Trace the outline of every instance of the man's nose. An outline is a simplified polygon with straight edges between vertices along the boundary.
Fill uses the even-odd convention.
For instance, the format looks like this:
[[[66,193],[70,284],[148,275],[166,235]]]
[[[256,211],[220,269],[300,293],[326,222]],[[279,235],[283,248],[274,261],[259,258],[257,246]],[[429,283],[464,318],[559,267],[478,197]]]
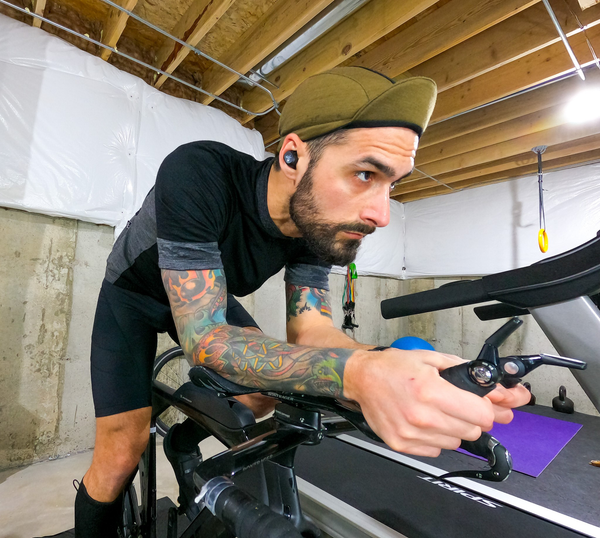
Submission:
[[[368,224],[379,227],[384,227],[389,224],[390,216],[390,212],[389,187],[385,186],[383,187],[385,188],[377,189],[377,192],[373,192],[363,207],[361,214],[361,219]]]

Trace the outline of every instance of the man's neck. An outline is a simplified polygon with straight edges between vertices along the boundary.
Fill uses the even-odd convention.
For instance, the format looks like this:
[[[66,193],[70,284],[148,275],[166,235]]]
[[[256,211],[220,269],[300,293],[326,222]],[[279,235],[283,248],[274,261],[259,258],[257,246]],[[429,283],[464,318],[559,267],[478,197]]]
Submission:
[[[270,217],[278,228],[285,236],[292,237],[301,237],[300,233],[290,216],[289,209],[290,200],[293,193],[290,182],[281,171],[276,171],[272,166],[268,178],[267,204]]]

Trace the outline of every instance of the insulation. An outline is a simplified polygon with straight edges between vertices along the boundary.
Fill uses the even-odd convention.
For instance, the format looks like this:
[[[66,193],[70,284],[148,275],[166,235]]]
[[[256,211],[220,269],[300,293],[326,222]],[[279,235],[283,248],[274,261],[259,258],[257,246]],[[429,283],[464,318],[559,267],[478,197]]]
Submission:
[[[546,227],[549,238],[549,250],[545,255],[540,252],[537,239],[539,228],[537,175],[405,204],[406,218],[406,271],[404,276],[410,278],[416,277],[484,275],[526,266],[575,247],[595,237],[600,228],[600,164],[594,164],[580,167],[544,173],[544,202],[546,213]]]
[[[169,96],[149,86],[141,80],[43,31],[0,15],[0,202],[2,206],[121,227],[135,211],[152,185],[160,162],[177,146],[193,140],[218,140],[261,160],[265,154],[260,133],[242,127],[235,120],[216,109]]]

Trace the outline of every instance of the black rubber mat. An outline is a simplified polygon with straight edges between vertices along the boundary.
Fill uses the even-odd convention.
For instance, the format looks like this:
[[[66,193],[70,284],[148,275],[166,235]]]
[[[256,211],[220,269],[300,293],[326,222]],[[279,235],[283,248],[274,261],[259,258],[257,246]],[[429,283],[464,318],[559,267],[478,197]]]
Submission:
[[[500,538],[523,536],[530,538],[570,538],[581,535],[505,505],[499,505],[495,500],[437,480],[424,473],[338,440],[326,439],[322,444],[312,447],[304,446],[299,448],[296,460],[297,475],[410,538]],[[561,415],[548,408],[536,407],[523,410],[581,423],[583,427],[569,444],[537,479],[518,473],[513,473],[506,482],[500,484],[487,482],[486,485],[576,518],[593,525],[599,525],[598,496],[600,489],[600,469],[588,465],[591,459],[600,459],[600,418],[583,415]],[[412,458],[448,471],[481,467],[483,462],[453,451],[446,451],[438,458]]]

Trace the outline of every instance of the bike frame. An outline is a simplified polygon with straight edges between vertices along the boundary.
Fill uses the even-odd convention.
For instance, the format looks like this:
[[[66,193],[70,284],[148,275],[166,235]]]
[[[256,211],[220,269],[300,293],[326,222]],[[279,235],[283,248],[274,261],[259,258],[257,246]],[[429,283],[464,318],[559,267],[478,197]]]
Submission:
[[[273,417],[257,423],[249,410],[237,402],[237,409],[231,409],[227,398],[219,398],[214,390],[196,386],[189,381],[176,390],[154,379],[153,384],[153,409],[149,442],[139,465],[142,504],[141,519],[141,535],[146,538],[157,538],[156,523],[157,518],[156,461],[156,418],[170,406],[175,407],[204,428],[230,449],[201,463],[194,473],[194,480],[199,490],[209,479],[219,476],[227,476],[277,513],[291,520],[301,532],[311,532],[318,537],[316,529],[302,513],[293,465],[296,448],[302,444],[317,444],[325,435],[330,436],[356,429],[346,420],[338,417],[322,420],[321,411],[301,409],[284,403],[277,404]],[[186,529],[180,538],[193,538],[200,529],[207,515],[203,509]],[[315,406],[327,407],[319,398],[315,398]],[[294,400],[304,398],[289,396]],[[334,409],[336,404],[328,404]]]

